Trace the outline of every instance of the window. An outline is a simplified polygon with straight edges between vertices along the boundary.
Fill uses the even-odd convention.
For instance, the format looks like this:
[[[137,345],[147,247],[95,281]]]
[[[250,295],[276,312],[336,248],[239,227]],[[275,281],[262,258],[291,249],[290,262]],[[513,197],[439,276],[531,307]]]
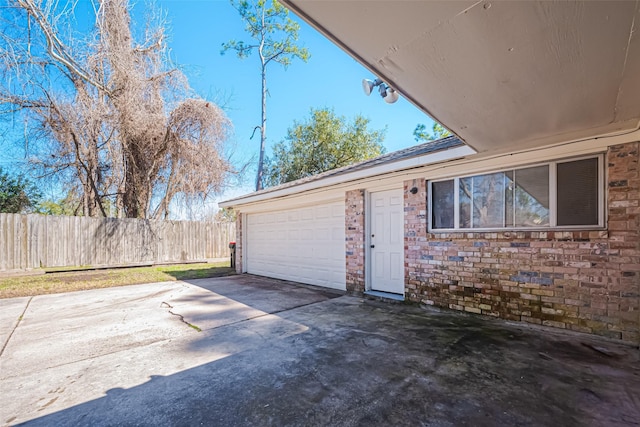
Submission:
[[[491,173],[430,182],[431,229],[502,229],[506,228],[521,229],[560,227],[602,226],[603,220],[601,197],[602,157],[593,157],[584,159],[552,162],[546,164]]]
[[[432,188],[432,192],[434,204],[439,209],[435,210],[434,209],[433,222],[435,228],[452,228],[454,224],[454,213],[453,181],[433,182]]]
[[[586,159],[572,162],[558,163],[557,168],[558,184],[557,188],[558,202],[558,225],[589,225],[598,223],[598,168],[597,159]]]

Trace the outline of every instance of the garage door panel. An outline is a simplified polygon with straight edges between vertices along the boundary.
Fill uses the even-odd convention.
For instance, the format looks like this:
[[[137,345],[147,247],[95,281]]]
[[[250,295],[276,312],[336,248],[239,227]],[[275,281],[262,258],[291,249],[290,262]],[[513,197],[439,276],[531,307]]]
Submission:
[[[304,240],[309,241],[313,239],[313,229],[309,228],[303,228],[301,231],[301,239]]]
[[[315,237],[317,241],[323,241],[327,240],[327,241],[331,239],[331,235],[328,228],[322,227],[324,228],[316,228],[315,233]]]
[[[331,254],[330,257],[334,265],[340,265],[345,264],[345,255],[344,251],[337,251],[331,250]]]
[[[305,242],[300,243],[304,246],[299,246],[299,253],[301,254],[301,258],[305,259],[306,260],[312,260],[313,258],[313,247],[309,247],[307,243]]]
[[[316,210],[316,219],[320,219],[327,218],[329,217],[330,209],[331,208],[327,206],[325,207],[318,207]]]
[[[317,249],[316,256],[318,260],[325,262],[329,260],[330,259],[329,255],[330,251],[330,249],[326,247],[318,246]]]
[[[344,258],[345,245],[344,224],[344,202],[334,202],[311,207],[307,207],[277,212],[249,214],[247,222],[246,258],[247,272],[254,274],[345,290],[345,280],[346,270]]]
[[[331,230],[331,239],[333,240],[337,240],[341,239],[344,235],[344,227],[333,227]]]

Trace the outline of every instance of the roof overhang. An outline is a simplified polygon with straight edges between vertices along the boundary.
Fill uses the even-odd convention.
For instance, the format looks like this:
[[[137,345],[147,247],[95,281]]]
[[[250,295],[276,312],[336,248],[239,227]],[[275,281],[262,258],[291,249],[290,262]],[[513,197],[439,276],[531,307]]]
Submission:
[[[516,2],[464,1],[353,1],[282,0],[280,1],[425,112],[451,130],[479,152],[506,152],[601,135],[621,133],[637,129],[640,122],[640,32],[635,30],[640,23],[639,1],[538,1]]]

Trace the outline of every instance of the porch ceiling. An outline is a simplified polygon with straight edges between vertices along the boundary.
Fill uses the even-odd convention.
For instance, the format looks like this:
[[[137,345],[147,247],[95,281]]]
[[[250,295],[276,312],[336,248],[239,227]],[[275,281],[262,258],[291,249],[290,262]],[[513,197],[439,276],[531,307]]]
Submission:
[[[514,2],[465,1],[353,1],[281,0],[284,4],[324,34],[421,109],[453,131],[479,152],[502,152],[635,129],[640,121],[640,21],[639,1],[548,2],[544,1]]]

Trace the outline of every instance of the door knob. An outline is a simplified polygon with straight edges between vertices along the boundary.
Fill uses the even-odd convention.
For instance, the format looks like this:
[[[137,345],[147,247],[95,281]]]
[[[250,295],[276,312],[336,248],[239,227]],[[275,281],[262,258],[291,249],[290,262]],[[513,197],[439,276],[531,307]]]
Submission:
[[[375,248],[375,245],[371,244],[373,245],[370,245],[370,248]]]

